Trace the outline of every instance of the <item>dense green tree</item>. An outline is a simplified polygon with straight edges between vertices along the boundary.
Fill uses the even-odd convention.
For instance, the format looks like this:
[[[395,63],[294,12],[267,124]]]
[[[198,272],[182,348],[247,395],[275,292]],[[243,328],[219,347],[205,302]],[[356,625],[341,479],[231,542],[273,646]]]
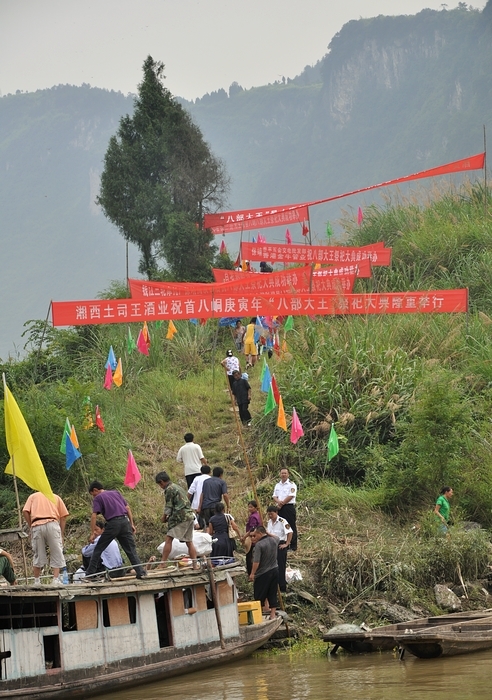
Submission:
[[[164,65],[148,56],[143,65],[144,77],[138,89],[133,116],[122,116],[117,134],[111,138],[105,157],[100,193],[98,200],[108,218],[118,227],[125,238],[138,246],[141,252],[140,270],[150,278],[158,275],[158,260],[162,256],[175,279],[204,280],[210,278],[210,267],[216,247],[211,246],[212,235],[202,227],[204,213],[222,208],[230,185],[223,163],[212,154],[200,131],[189,115],[164,86]]]

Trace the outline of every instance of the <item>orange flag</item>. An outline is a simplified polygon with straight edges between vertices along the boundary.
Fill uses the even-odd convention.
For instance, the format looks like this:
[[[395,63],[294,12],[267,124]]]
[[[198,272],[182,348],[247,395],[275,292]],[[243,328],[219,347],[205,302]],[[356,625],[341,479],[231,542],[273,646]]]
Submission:
[[[143,336],[148,347],[150,347],[151,342],[147,324],[146,320],[143,325],[142,332]]]
[[[74,425],[72,425],[71,428],[70,438],[72,442],[73,445],[77,448],[79,448],[79,444]]]
[[[277,426],[284,430],[285,431],[287,431],[287,426],[285,413],[283,405],[282,397],[280,396],[279,395]]]
[[[115,384],[119,387],[121,386],[123,381],[122,364],[121,358],[119,358],[116,369],[113,375],[112,379]]]
[[[177,329],[174,324],[172,320],[170,320],[168,326],[168,330],[167,332],[166,339],[172,340],[174,335],[177,333]]]

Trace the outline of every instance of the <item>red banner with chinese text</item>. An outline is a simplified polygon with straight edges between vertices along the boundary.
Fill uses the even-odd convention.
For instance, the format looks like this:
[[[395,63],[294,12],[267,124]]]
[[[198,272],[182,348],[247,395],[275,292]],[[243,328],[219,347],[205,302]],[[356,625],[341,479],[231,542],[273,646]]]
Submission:
[[[276,244],[241,242],[241,256],[242,260],[255,261],[312,263],[329,264],[347,264],[360,262],[368,259],[373,266],[390,266],[392,249],[378,246],[371,247],[327,246],[310,246],[302,244]]]
[[[246,293],[266,292],[270,294],[282,294],[296,291],[303,292],[351,293],[355,280],[355,265],[352,270],[338,275],[331,274],[315,275],[310,265],[302,268],[294,268],[276,273],[260,274],[236,273],[243,278],[217,283],[204,284],[153,282],[142,280],[129,279],[131,298],[143,298],[170,297],[186,295],[193,296],[207,294],[214,295],[234,291]]]
[[[310,202],[259,209],[242,210],[204,215],[204,226],[211,229],[214,234],[229,233],[244,230],[272,227],[288,223],[302,222],[300,215],[302,208],[326,203],[379,188],[427,178],[467,171],[483,169],[485,161],[485,152],[476,155],[455,161],[420,172],[330,197]],[[291,210],[298,212],[292,221],[282,221],[276,222],[275,217]],[[255,218],[261,219],[262,223],[255,223]],[[307,220],[307,212],[304,219]]]
[[[294,294],[272,295],[229,293],[231,294],[207,295],[200,298],[187,296],[153,300],[117,299],[84,301],[52,302],[52,320],[54,326],[74,326],[92,324],[105,324],[198,318],[214,318],[227,316],[248,317],[259,315],[306,315],[436,313],[455,313],[468,311],[468,289],[408,292],[401,293],[355,294]]]
[[[337,277],[350,275],[354,275],[358,278],[368,278],[372,277],[371,261],[368,259],[353,264],[324,266],[314,269],[313,277]],[[212,272],[217,283],[222,283],[234,281],[245,282],[255,275],[256,271],[250,271],[250,272],[212,268]],[[261,276],[268,277],[289,273],[298,272],[306,269],[311,270],[313,266],[309,265],[310,266],[298,268],[292,267],[284,271],[278,271],[271,273],[261,273]]]

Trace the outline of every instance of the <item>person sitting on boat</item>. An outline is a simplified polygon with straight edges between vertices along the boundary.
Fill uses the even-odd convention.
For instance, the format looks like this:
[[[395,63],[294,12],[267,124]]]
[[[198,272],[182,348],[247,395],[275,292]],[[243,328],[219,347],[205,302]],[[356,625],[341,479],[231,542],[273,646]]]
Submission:
[[[155,481],[164,492],[165,500],[165,506],[164,513],[161,519],[163,523],[168,523],[168,529],[162,554],[162,563],[166,562],[170,555],[174,538],[186,543],[190,557],[194,563],[192,568],[198,568],[196,550],[193,541],[193,537],[195,518],[195,514],[191,508],[186,492],[178,485],[171,482],[169,475],[163,471],[156,474]]]
[[[101,554],[101,560],[96,572],[97,573],[108,570],[110,577],[115,578],[125,575],[123,560],[116,540],[113,540]],[[96,520],[94,531],[96,536],[93,542],[88,544],[82,548],[83,565],[86,570],[89,565],[89,563],[98,541],[105,528],[105,523],[101,520]]]
[[[93,499],[93,511],[91,517],[91,543],[98,537],[95,529],[97,518],[97,514],[101,514],[106,520],[106,525],[93,551],[89,565],[86,571],[86,578],[95,574],[101,559],[101,554],[113,540],[117,540],[128,557],[136,572],[136,578],[140,579],[145,577],[148,573],[144,569],[138,556],[136,549],[134,536],[135,528],[131,509],[124,497],[117,490],[105,490],[100,481],[93,481],[89,486],[89,492]]]
[[[453,495],[453,488],[446,486],[441,489],[439,497],[437,499],[434,512],[439,520],[440,521],[439,526],[442,533],[445,534],[448,532],[448,525],[450,510],[449,500]]]
[[[16,585],[17,583],[15,574],[14,569],[14,565],[13,560],[11,554],[0,548],[0,573],[7,581],[11,585]]]
[[[229,537],[229,526],[237,533],[238,537],[241,537],[239,529],[232,515],[224,513],[225,509],[224,503],[220,502],[215,505],[215,514],[210,518],[207,531],[212,537],[212,548],[211,557],[233,557],[235,547],[235,543],[233,539]]]

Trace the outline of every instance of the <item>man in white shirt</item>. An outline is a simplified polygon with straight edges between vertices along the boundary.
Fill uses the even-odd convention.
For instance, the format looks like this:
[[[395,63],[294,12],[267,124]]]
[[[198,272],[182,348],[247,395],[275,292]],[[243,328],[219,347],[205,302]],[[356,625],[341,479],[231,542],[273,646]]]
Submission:
[[[267,533],[278,538],[278,549],[277,553],[278,573],[278,582],[281,593],[286,591],[286,580],[285,576],[287,559],[287,551],[291,542],[293,533],[290,524],[283,518],[278,515],[278,507],[272,505],[267,508],[267,515],[268,519],[267,526]]]
[[[290,548],[293,552],[297,550],[296,506],[297,486],[289,478],[289,472],[287,468],[280,469],[280,481],[275,486],[273,494],[273,499],[277,505],[278,509],[278,514],[290,524],[293,533]]]
[[[113,540],[101,554],[101,559],[102,565],[106,570],[118,569],[120,570],[113,573],[110,572],[110,576],[115,577],[123,576],[125,572],[122,568],[124,564],[117,541]],[[102,520],[97,520],[94,529],[94,533],[96,536],[93,543],[88,544],[82,548],[82,554],[84,559],[90,560],[99,539],[104,530],[105,525]],[[88,561],[85,566],[88,567]]]
[[[194,443],[194,435],[191,433],[186,433],[184,436],[185,443],[179,450],[177,454],[177,461],[184,463],[184,473],[188,488],[190,487],[195,477],[201,474],[201,466],[208,463],[204,456],[201,448],[198,444]]]
[[[205,521],[202,516],[198,513],[201,495],[204,481],[210,478],[211,467],[206,464],[201,467],[201,474],[195,477],[188,490],[188,496],[190,500],[192,509],[193,509],[198,522],[202,530],[205,526]]]

